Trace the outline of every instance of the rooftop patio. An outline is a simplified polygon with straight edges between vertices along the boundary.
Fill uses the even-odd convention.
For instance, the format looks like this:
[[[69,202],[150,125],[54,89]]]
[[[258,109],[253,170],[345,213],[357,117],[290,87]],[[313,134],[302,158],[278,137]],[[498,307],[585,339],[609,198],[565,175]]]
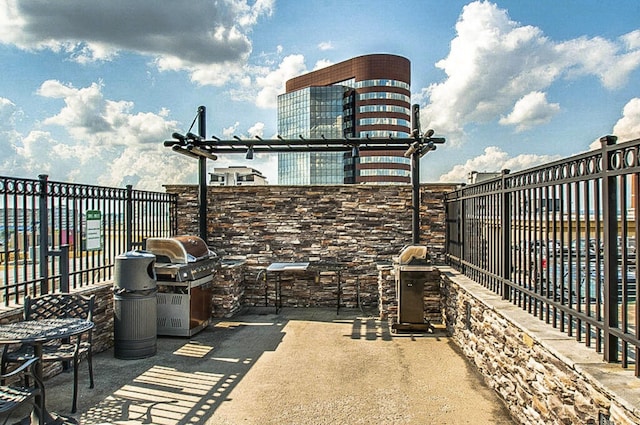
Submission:
[[[425,319],[446,325],[450,343],[457,345],[520,423],[640,423],[638,383],[638,268],[639,254],[632,245],[615,242],[635,238],[639,222],[640,140],[617,145],[611,136],[602,139],[602,149],[525,171],[503,174],[498,178],[457,189],[454,185],[425,184],[420,186],[420,233],[437,268],[448,263],[456,270],[439,273],[434,285],[424,286]],[[374,318],[391,326],[396,318],[397,296],[389,260],[407,243],[412,230],[410,188],[403,186],[338,185],[334,186],[208,187],[207,243],[224,259],[241,259],[241,266],[221,270],[214,283],[213,316],[234,321],[243,309],[275,304],[278,294],[266,271],[273,262],[310,262],[308,273],[283,278],[281,292],[284,311],[307,307],[346,311],[358,307],[375,309]],[[100,191],[97,209],[104,211],[102,252],[86,252],[82,227],[62,228],[61,223],[77,223],[94,199],[78,197],[98,189],[46,182],[46,178],[36,182],[8,181],[0,186],[5,192],[5,223],[14,225],[14,231],[5,227],[2,271],[5,308],[1,320],[18,320],[20,297],[50,291],[99,291],[96,351],[108,350],[113,343],[113,297],[109,281],[113,276],[113,257],[150,237],[199,233],[198,190],[195,186],[167,186],[167,200],[130,190],[112,197]],[[70,245],[70,283],[63,280],[61,253],[65,245]],[[375,357],[354,368],[387,371],[386,360]],[[580,251],[571,247],[592,239],[599,249]],[[280,393],[295,380],[289,379],[275,391],[269,386],[267,392]],[[48,252],[37,251],[38,235],[41,244],[52,243]],[[422,360],[431,354],[429,347],[423,347]],[[31,224],[39,221],[42,230],[34,232]],[[310,353],[320,344],[308,340]],[[46,200],[37,210],[34,199]],[[167,226],[155,226],[160,217]],[[126,224],[119,224],[125,210]],[[384,385],[396,383],[393,376]],[[463,285],[454,275],[466,279]]]
[[[440,328],[432,334],[416,333],[391,334],[388,323],[358,309],[342,309],[338,315],[334,309],[306,309],[284,308],[277,316],[272,309],[254,308],[230,319],[220,319],[192,338],[159,337],[157,355],[139,360],[119,360],[114,358],[112,349],[94,356],[96,389],[88,389],[86,370],[82,370],[78,411],[73,417],[81,424],[265,424],[410,424],[443,423],[505,424],[512,423],[506,408]],[[49,409],[68,416],[71,374],[63,373],[45,382]]]

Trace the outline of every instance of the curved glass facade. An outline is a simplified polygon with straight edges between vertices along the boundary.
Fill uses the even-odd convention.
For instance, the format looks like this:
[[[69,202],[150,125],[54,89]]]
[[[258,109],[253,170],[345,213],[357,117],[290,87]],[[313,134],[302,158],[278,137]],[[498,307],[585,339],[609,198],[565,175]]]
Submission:
[[[408,138],[411,128],[410,81],[410,61],[397,55],[375,54],[358,57],[290,79],[286,82],[287,93],[278,96],[278,133],[284,138],[296,138],[300,135],[306,138],[338,138],[349,137]],[[380,150],[355,159],[350,153],[279,153],[278,158],[278,180],[280,184],[332,184],[353,183],[382,184],[410,183],[410,162],[401,152]]]

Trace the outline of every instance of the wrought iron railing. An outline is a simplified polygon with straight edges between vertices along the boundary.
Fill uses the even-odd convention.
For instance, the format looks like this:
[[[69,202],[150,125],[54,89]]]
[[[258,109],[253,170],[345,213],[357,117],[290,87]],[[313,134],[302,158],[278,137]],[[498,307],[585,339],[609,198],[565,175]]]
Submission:
[[[0,299],[3,306],[20,303],[25,295],[38,295],[77,288],[111,279],[116,256],[131,249],[141,247],[144,239],[151,237],[167,237],[175,234],[177,227],[176,206],[178,197],[173,194],[133,190],[131,186],[122,189],[49,181],[45,174],[35,180],[0,177]]]
[[[603,354],[605,361],[618,362],[625,368],[635,366],[635,375],[640,376],[638,357],[640,352],[639,313],[637,298],[639,286],[638,272],[637,231],[640,220],[640,140],[617,144],[614,135],[601,138],[602,148],[518,173],[503,172],[501,177],[464,187],[446,196],[447,220],[447,256],[450,263],[471,278],[554,327]]]

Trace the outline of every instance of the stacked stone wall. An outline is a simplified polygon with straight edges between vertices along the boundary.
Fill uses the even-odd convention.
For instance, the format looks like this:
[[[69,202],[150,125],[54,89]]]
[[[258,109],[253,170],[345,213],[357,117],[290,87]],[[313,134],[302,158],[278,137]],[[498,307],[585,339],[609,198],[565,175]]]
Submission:
[[[502,398],[513,416],[519,423],[528,425],[553,424],[608,424],[623,425],[640,424],[638,380],[629,369],[625,370],[618,364],[607,364],[602,361],[602,355],[554,329],[460,274],[450,269],[442,274],[443,305],[446,318],[447,329],[464,354],[480,372],[489,386]]]
[[[411,187],[407,185],[339,185],[335,186],[239,186],[235,187],[213,186],[208,188],[207,244],[222,257],[232,256],[245,258],[242,304],[250,306],[259,306],[267,304],[272,305],[275,301],[275,274],[264,274],[264,270],[273,262],[311,262],[306,273],[281,273],[282,305],[296,307],[335,307],[339,301],[341,307],[377,306],[379,301],[378,264],[391,262],[404,246],[411,243],[412,227]],[[444,257],[445,225],[444,194],[454,189],[454,185],[426,184],[421,186],[421,243],[427,246],[435,262],[442,262]],[[180,234],[198,234],[197,186],[166,186],[167,192],[178,194],[178,228]]]
[[[212,317],[221,318],[228,318],[239,312],[245,295],[245,281],[244,264],[240,262],[231,266],[225,266],[214,276],[212,287]]]

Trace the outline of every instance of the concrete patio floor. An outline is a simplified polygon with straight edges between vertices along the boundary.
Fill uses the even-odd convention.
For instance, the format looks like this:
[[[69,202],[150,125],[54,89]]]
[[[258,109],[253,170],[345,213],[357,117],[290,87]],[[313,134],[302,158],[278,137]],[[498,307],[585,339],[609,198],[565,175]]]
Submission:
[[[157,355],[141,360],[121,360],[113,358],[113,349],[94,356],[95,389],[88,389],[86,361],[81,364],[78,413],[72,416],[81,424],[203,424],[215,425],[260,424],[513,424],[508,411],[442,331],[431,334],[393,333],[372,316],[359,310],[343,309],[337,315],[335,309],[283,309],[276,315],[272,309],[253,309],[234,318],[217,321],[191,338],[159,337]],[[48,408],[69,416],[72,373],[63,373],[46,382]]]

